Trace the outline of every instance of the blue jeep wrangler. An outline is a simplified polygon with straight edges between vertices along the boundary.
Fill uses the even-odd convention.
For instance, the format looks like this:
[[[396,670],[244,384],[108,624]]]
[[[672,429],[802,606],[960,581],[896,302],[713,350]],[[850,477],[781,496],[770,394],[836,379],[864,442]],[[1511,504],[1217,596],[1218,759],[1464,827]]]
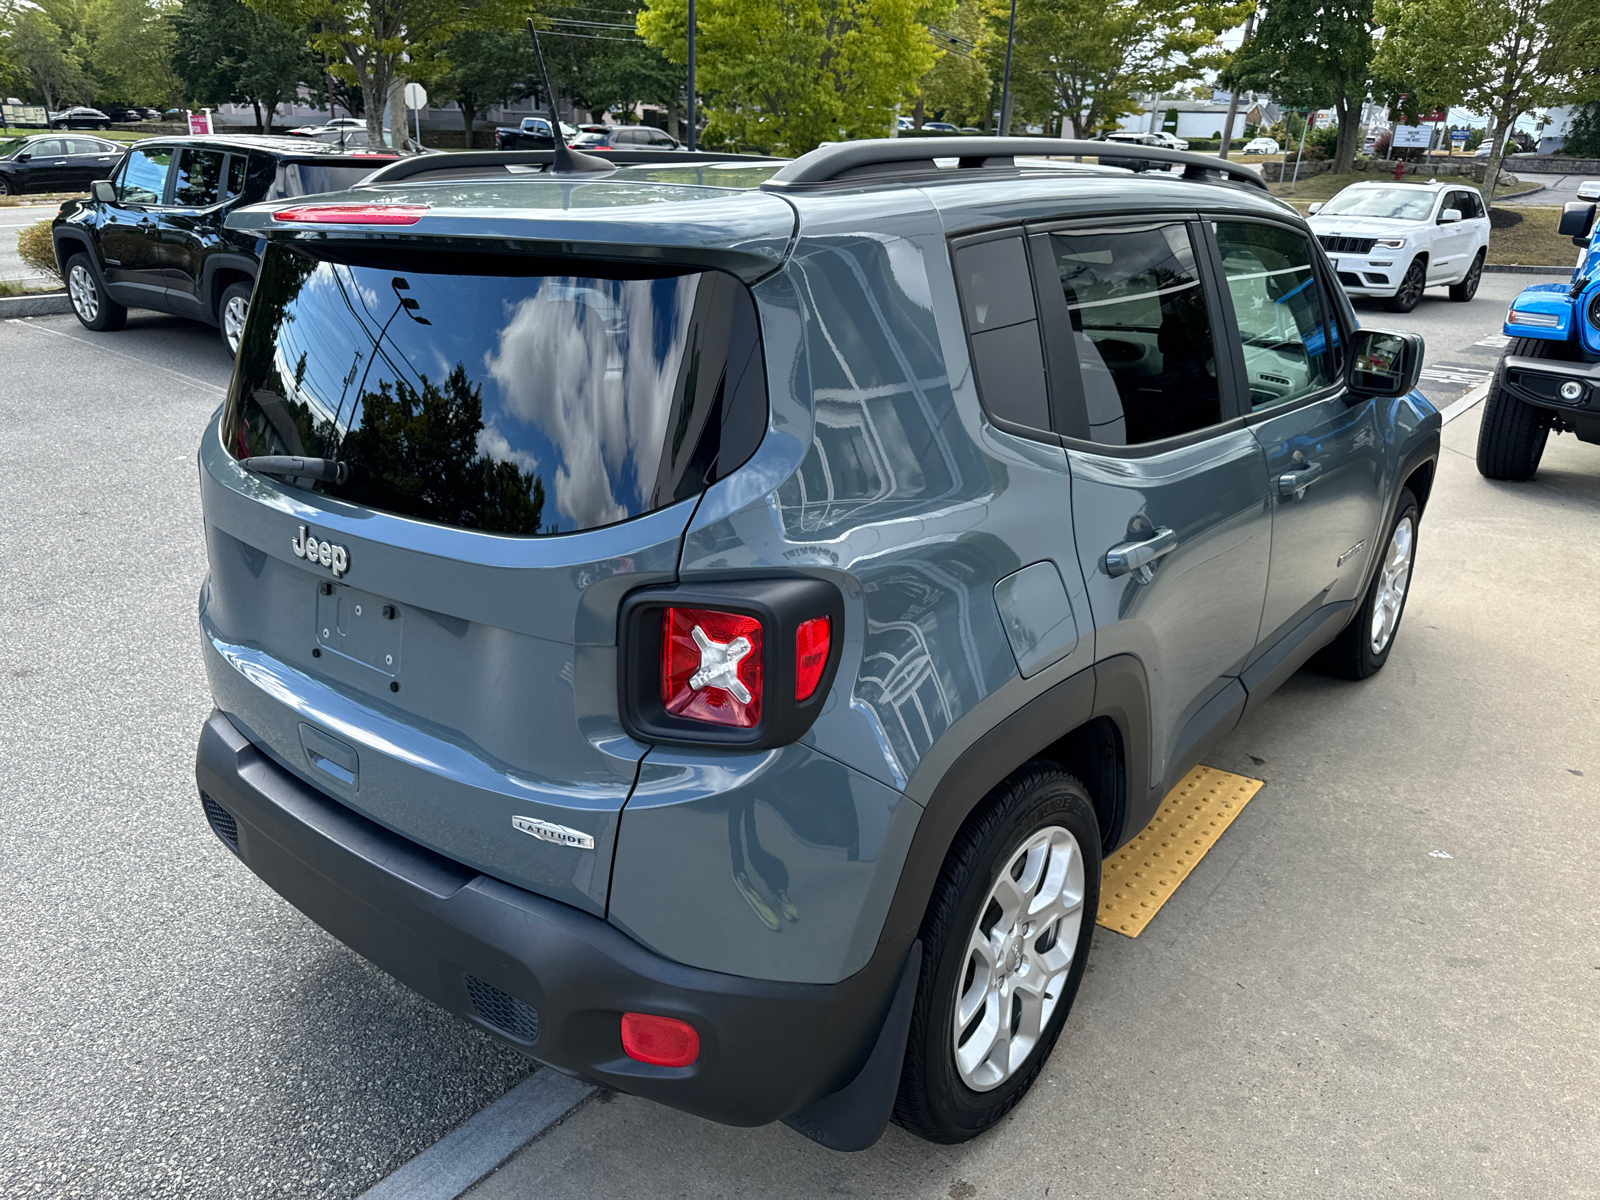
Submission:
[[[1558,228],[1581,249],[1569,282],[1532,285],[1512,301],[1503,329],[1510,339],[1486,396],[1476,456],[1480,472],[1491,479],[1528,480],[1534,477],[1550,432],[1573,432],[1581,441],[1600,445],[1600,223],[1595,219],[1600,200],[1600,180],[1587,180],[1578,188],[1579,200],[1565,204]]]
[[[250,205],[229,225],[267,243],[230,390],[198,452],[209,565],[198,611],[214,703],[197,748],[200,802],[218,838],[272,889],[398,979],[532,1059],[730,1125],[782,1121],[837,1150],[870,1146],[890,1120],[944,1143],[973,1138],[1019,1102],[1056,1043],[1086,968],[1104,856],[1141,831],[1175,783],[1303,663],[1355,680],[1379,671],[1394,647],[1439,449],[1439,414],[1414,390],[1423,348],[1417,336],[1361,329],[1315,236],[1245,168],[1154,147],[978,137],[841,143],[786,163],[632,151],[574,165],[567,149],[403,159],[342,194]]]

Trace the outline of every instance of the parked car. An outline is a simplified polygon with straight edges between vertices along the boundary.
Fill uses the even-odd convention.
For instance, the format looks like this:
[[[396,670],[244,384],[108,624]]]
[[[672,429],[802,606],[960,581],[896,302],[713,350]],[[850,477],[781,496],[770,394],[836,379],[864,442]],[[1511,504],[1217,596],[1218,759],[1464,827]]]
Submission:
[[[1335,265],[1339,281],[1350,296],[1378,298],[1390,312],[1408,312],[1415,308],[1427,287],[1448,286],[1451,300],[1470,302],[1479,285],[1490,235],[1488,215],[1480,193],[1473,187],[1434,181],[1421,184],[1370,182],[1351,184],[1324,204],[1310,205],[1310,224]]]
[[[922,128],[926,130],[945,133],[959,133],[959,128],[952,123],[941,121],[924,121]]]
[[[1242,153],[1246,155],[1266,154],[1276,154],[1281,152],[1281,147],[1275,140],[1269,137],[1257,137],[1246,143],[1243,149]]]
[[[33,192],[68,192],[85,190],[94,180],[109,177],[124,151],[124,146],[98,138],[81,135],[68,136],[45,134],[0,141],[0,196]]]
[[[524,118],[517,127],[499,127],[494,130],[495,149],[500,150],[551,150],[554,144],[551,124],[548,118],[535,116]],[[565,122],[559,122],[562,140],[569,143],[577,136],[578,130]]]
[[[682,143],[663,130],[648,126],[618,126],[610,129],[607,134],[610,146],[619,149],[680,150],[684,148]]]
[[[961,127],[959,132],[966,135],[981,135],[983,131],[975,127]]]
[[[1145,146],[1165,150],[1170,148],[1161,140],[1163,135],[1148,132],[1128,131],[1113,131],[1096,140],[1124,146]],[[1167,164],[1156,160],[1133,160],[1128,164],[1137,170],[1165,169]]]
[[[1347,679],[1378,672],[1394,647],[1439,446],[1440,415],[1416,392],[1421,336],[1361,329],[1305,225],[1244,166],[1187,155],[1193,178],[1014,160],[1011,141],[955,139],[942,186],[928,187],[926,145],[896,138],[828,145],[793,161],[714,171],[679,158],[585,176],[524,155],[403,160],[342,196],[254,205],[229,216],[229,230],[268,242],[233,382],[198,451],[209,572],[198,599],[203,653],[216,708],[199,735],[198,806],[227,850],[334,936],[504,1045],[607,1086],[740,1126],[780,1119],[836,1150],[870,1146],[891,1118],[932,1141],[961,1142],[989,1128],[1029,1090],[1062,1030],[1088,960],[1103,855],[1126,843],[1211,745],[1310,658]],[[1082,155],[1082,143],[1050,141],[1030,153]]]
[[[99,110],[82,106],[75,106],[52,115],[49,119],[51,129],[109,129],[111,122],[109,115]]]
[[[77,317],[87,328],[98,331],[121,329],[130,307],[163,311],[217,326],[230,351],[236,350],[259,267],[256,239],[225,229],[227,215],[242,205],[341,191],[396,157],[391,154],[346,153],[303,139],[220,135],[139,141],[92,186],[90,198],[66,202],[51,225],[55,251]]]
[[[143,109],[122,106],[111,106],[105,111],[114,123],[141,123],[145,119]]]
[[[609,133],[592,131],[580,133],[569,142],[570,148],[584,150],[602,150],[611,148],[611,141]]]
[[[1572,432],[1582,442],[1600,446],[1600,219],[1600,179],[1582,181],[1577,191],[1578,200],[1564,204],[1557,231],[1572,238],[1579,251],[1571,280],[1528,286],[1512,301],[1502,330],[1509,340],[1486,394],[1476,455],[1478,468],[1487,478],[1526,481],[1535,475],[1550,433]]]
[[[164,119],[164,115],[161,110],[149,106],[138,109],[145,121],[159,121]]]
[[[348,117],[334,119],[324,123],[301,126],[288,131],[289,136],[318,138],[331,133],[336,134],[344,132],[353,133],[366,131],[366,124],[363,119]]]
[[[186,110],[181,108],[169,108],[160,113],[160,119],[164,122],[184,122],[186,119]]]

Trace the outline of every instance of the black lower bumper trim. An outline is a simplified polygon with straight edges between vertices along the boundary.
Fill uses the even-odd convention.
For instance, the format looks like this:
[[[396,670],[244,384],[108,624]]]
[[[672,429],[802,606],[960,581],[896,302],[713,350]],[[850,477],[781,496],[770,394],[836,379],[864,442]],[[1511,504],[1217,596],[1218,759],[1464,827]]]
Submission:
[[[874,1049],[909,947],[883,944],[866,969],[834,985],[761,981],[692,968],[660,957],[592,915],[477,873],[362,817],[280,767],[252,744],[221,712],[214,712],[203,727],[196,758],[199,790],[235,824],[237,855],[267,884],[331,934],[419,993],[536,1059],[610,1087],[731,1125],[760,1125],[790,1116],[854,1081]],[[687,1020],[700,1035],[701,1056],[688,1068],[665,1068],[636,1062],[622,1053],[619,1024],[622,1011],[651,1012]]]
[[[1520,399],[1541,408],[1595,415],[1600,414],[1600,362],[1592,363],[1573,362],[1525,356],[1508,356],[1503,360],[1504,386]],[[1578,395],[1571,398],[1560,395],[1564,384],[1577,384]]]

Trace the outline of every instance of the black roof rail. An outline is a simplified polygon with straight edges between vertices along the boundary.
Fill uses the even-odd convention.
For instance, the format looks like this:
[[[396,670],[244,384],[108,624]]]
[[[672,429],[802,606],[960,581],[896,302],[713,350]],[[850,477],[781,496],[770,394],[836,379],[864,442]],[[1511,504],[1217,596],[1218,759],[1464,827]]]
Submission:
[[[396,182],[476,178],[502,178],[545,173],[554,159],[553,150],[515,150],[455,152],[424,155],[401,159],[385,166],[362,180],[363,186]],[[688,165],[725,162],[761,165],[789,161],[753,155],[640,149],[586,151],[619,167],[635,165]]]
[[[1219,158],[1152,147],[1111,142],[1024,137],[967,137],[931,139],[879,139],[828,144],[791,161],[762,186],[774,190],[802,189],[830,183],[866,183],[876,176],[888,182],[894,176],[936,172],[954,176],[967,169],[1016,168],[1016,157],[1094,157],[1102,163],[1167,164],[1183,166],[1182,177],[1186,180],[1242,183],[1267,191],[1266,183],[1252,170]],[[958,159],[956,169],[939,169],[934,159]]]

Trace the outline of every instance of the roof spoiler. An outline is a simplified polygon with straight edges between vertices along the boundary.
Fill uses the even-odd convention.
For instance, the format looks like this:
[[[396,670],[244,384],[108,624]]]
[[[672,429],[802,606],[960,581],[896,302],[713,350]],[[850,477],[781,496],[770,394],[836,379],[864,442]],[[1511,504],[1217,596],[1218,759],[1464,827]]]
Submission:
[[[847,182],[858,183],[937,171],[948,173],[997,168],[1015,170],[1017,156],[1095,158],[1104,164],[1160,163],[1183,166],[1182,178],[1192,181],[1242,183],[1267,192],[1266,184],[1256,172],[1223,159],[1141,145],[1135,146],[1102,141],[1007,137],[954,137],[933,139],[881,139],[840,143],[820,147],[792,161],[762,187],[780,191]],[[938,168],[935,159],[957,159],[957,168]]]

